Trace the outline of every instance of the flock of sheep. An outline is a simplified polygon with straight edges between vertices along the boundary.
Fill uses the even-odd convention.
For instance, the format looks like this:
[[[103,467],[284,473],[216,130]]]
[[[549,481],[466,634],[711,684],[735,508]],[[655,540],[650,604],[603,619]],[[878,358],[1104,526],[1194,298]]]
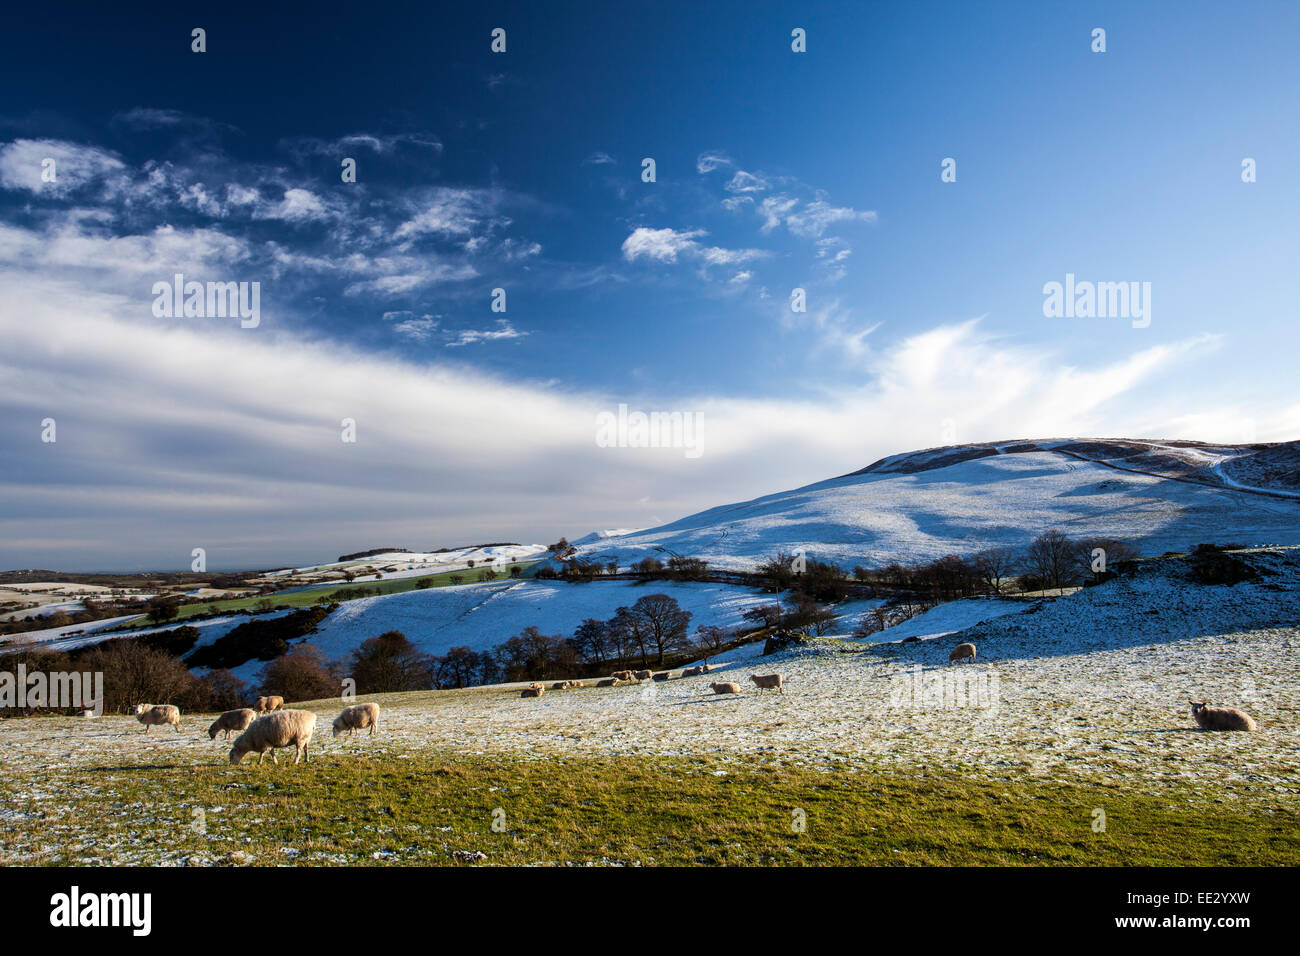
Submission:
[[[309,762],[309,745],[318,717],[311,711],[284,708],[283,697],[258,697],[257,710],[263,714],[259,717],[252,708],[240,708],[222,713],[208,728],[209,739],[215,740],[219,732],[228,741],[232,733],[238,733],[229,755],[229,762],[237,765],[248,752],[257,752],[259,765],[269,749],[274,763],[279,764],[275,750],[294,746],[296,765],[301,760]],[[333,735],[369,728],[369,734],[373,735],[378,723],[379,705],[374,702],[346,706],[332,723]],[[168,704],[137,704],[134,716],[144,725],[146,734],[153,725],[172,726],[181,734],[179,707]]]
[[[317,720],[317,714],[305,710],[285,709],[282,696],[266,696],[257,698],[257,709],[241,708],[222,713],[208,728],[209,739],[215,740],[219,732],[228,741],[232,733],[238,733],[229,755],[230,764],[238,764],[249,752],[257,752],[259,765],[269,749],[274,763],[279,764],[275,750],[294,746],[296,763],[310,760],[308,750]],[[1254,718],[1238,708],[1209,706],[1206,702],[1191,701],[1191,714],[1197,725],[1206,730],[1255,731],[1257,726]],[[375,702],[346,706],[332,723],[333,736],[366,728],[372,736],[378,724],[379,706]],[[134,715],[145,727],[146,734],[153,725],[172,726],[181,734],[179,707],[168,704],[137,704]],[[596,687],[617,687],[647,680],[662,681],[673,678],[672,671],[623,670],[595,682]],[[784,678],[781,673],[749,675],[759,694],[767,688],[783,693]],[[949,663],[976,659],[976,646],[971,643],[961,643],[949,654]],[[742,690],[739,683],[727,681],[716,681],[709,684],[714,694],[738,694]],[[534,682],[520,692],[523,698],[540,698],[546,690],[545,684]],[[681,677],[700,676],[723,665],[703,665],[683,669]],[[550,689],[556,691],[586,687],[582,680],[564,680],[552,683]]]
[[[650,670],[621,670],[606,678],[595,681],[595,687],[617,687],[649,680],[660,682],[672,679],[674,675],[671,671],[654,672]],[[760,693],[765,689],[776,689],[783,694],[783,676],[779,673],[765,675],[751,674],[750,678]],[[739,693],[742,686],[733,682],[711,682],[709,686],[715,694]],[[521,698],[538,698],[547,690],[542,682],[534,682],[521,690]],[[712,665],[705,664],[683,669],[681,677],[699,676],[724,665]],[[586,682],[579,680],[565,680],[552,683],[549,689],[556,691],[586,687]]]
[[[1229,707],[1211,707],[1205,701],[1191,702],[1192,716],[1198,727],[1206,730],[1241,731],[1254,731],[1258,728],[1255,720],[1241,709]],[[623,670],[595,682],[596,687],[616,687],[648,680],[665,681],[675,676],[671,671],[653,672],[649,670]],[[783,675],[775,673],[766,675],[751,674],[750,679],[756,686],[760,694],[765,689],[775,689],[783,693]],[[977,649],[975,643],[963,642],[954,647],[949,656],[949,664],[967,660],[973,662],[977,659]],[[739,694],[742,688],[739,683],[727,681],[716,681],[709,684],[714,694]],[[534,682],[520,692],[523,698],[540,698],[546,690],[545,684]],[[556,691],[586,687],[586,682],[579,680],[565,680],[552,683],[549,689]],[[724,665],[703,665],[683,669],[681,677],[699,676]]]

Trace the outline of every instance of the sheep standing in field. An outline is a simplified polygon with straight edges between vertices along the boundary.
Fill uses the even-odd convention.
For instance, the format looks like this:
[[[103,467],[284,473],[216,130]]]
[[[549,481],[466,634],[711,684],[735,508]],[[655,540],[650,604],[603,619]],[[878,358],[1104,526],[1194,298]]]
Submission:
[[[1255,720],[1241,709],[1228,707],[1223,708],[1210,706],[1205,702],[1189,701],[1192,709],[1192,715],[1199,727],[1206,730],[1254,731],[1258,728]]]
[[[252,722],[256,716],[252,708],[241,708],[223,713],[209,726],[209,738],[214,740],[218,732],[223,732],[223,739],[228,739],[232,731],[243,732]]]
[[[783,694],[783,676],[779,673],[764,675],[751,674],[750,678],[757,687],[759,694],[764,689],[770,689],[774,688]]]
[[[711,687],[715,694],[719,694],[740,693],[741,689],[739,684],[732,682],[711,682],[709,686]]]
[[[257,709],[259,713],[269,713],[284,708],[284,701],[283,697],[277,696],[266,696],[257,698]]]
[[[308,747],[317,719],[316,714],[308,711],[292,709],[283,709],[257,718],[235,741],[229,756],[230,764],[238,764],[249,751],[259,752],[259,766],[267,750],[272,751],[273,763],[278,764],[276,749],[295,746],[295,766],[301,760],[309,761]]]
[[[950,654],[949,659],[950,664],[958,660],[969,659],[975,661],[977,653],[976,646],[972,643],[967,642],[957,645]]]
[[[522,689],[521,694],[521,698],[540,698],[545,691],[545,688],[540,686],[530,686]]]
[[[651,678],[653,671],[646,669],[642,670],[633,671],[633,676],[638,680],[646,680]]]
[[[136,705],[134,712],[138,721],[145,725],[146,735],[152,725],[171,725],[175,727],[177,733],[181,733],[180,720],[180,710],[174,705],[165,704],[155,705],[141,703]]]
[[[631,682],[634,678],[634,672],[630,670],[624,670],[613,673],[611,676],[615,681]]]
[[[369,728],[369,735],[373,735],[377,726],[379,715],[379,704],[371,702],[362,704],[351,705],[344,708],[340,714],[332,723],[333,736],[337,736],[345,730],[351,735],[355,730]]]

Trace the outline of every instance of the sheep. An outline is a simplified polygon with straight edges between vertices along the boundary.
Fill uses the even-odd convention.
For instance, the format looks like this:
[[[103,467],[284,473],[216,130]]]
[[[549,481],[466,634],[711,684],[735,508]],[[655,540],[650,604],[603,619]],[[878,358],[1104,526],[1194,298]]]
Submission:
[[[615,686],[618,682],[613,678],[605,678],[597,681],[596,685],[598,688]]]
[[[345,730],[352,734],[357,729],[369,728],[369,735],[373,735],[377,726],[379,715],[379,705],[372,702],[368,703],[351,705],[344,708],[332,724],[333,736],[337,736]]]
[[[578,680],[580,681],[570,681],[571,686],[577,688],[584,688],[586,685],[584,681]]]
[[[240,708],[223,713],[211,724],[208,731],[210,739],[214,740],[218,732],[223,732],[223,739],[228,739],[231,731],[243,732],[255,718],[255,712],[250,708]]]
[[[779,673],[764,675],[751,674],[750,678],[757,687],[759,694],[764,689],[776,688],[783,694],[783,676]]]
[[[272,751],[273,763],[279,764],[275,749],[295,746],[295,766],[301,760],[310,762],[308,746],[316,725],[317,715],[309,711],[292,709],[283,709],[259,717],[236,739],[229,756],[229,763],[238,764],[249,751],[259,752],[258,765],[262,763],[267,750]]]
[[[181,733],[180,720],[180,710],[174,705],[167,704],[155,705],[142,703],[136,705],[134,712],[138,721],[145,725],[146,735],[152,725],[171,725],[175,727],[177,733]]]
[[[665,681],[671,678],[671,672],[666,671],[653,674],[653,680],[659,682]]]
[[[534,681],[528,685],[528,689],[541,690],[545,690],[544,685],[540,682]]]
[[[540,698],[545,691],[545,687],[535,686],[530,686],[522,689],[521,694],[521,698]]]
[[[554,690],[564,690],[572,686],[572,681],[559,681],[552,684],[551,689]]]
[[[616,681],[630,681],[634,679],[634,672],[630,670],[623,670],[614,673],[610,676]]]
[[[1199,727],[1206,730],[1247,731],[1255,731],[1257,727],[1256,721],[1241,709],[1228,707],[1211,707],[1205,702],[1189,701],[1192,709],[1192,715]]]
[[[706,673],[706,669],[702,666],[697,666],[684,669],[682,672],[682,677],[691,677],[700,675]]]
[[[633,671],[633,676],[638,680],[646,680],[651,678],[653,671],[646,669],[642,670]]]
[[[257,698],[257,709],[259,713],[268,713],[284,708],[284,701],[283,697],[277,696],[265,696]]]
[[[715,694],[740,693],[741,689],[739,684],[732,682],[711,682],[709,686],[711,687]]]
[[[967,642],[957,645],[950,654],[949,659],[950,664],[955,661],[969,658],[970,660],[975,661],[977,653],[976,646],[972,643]]]

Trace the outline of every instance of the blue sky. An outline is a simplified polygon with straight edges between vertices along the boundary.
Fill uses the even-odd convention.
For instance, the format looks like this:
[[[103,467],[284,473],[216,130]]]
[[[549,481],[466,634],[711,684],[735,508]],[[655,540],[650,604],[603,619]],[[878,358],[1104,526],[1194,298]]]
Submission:
[[[1297,438],[1295,274],[1300,10],[1292,4],[557,4],[478,5],[451,14],[428,4],[341,10],[122,12],[27,9],[0,41],[9,79],[0,117],[0,380],[0,566],[80,569],[187,565],[191,547],[207,546],[214,567],[300,563],[376,545],[432,547],[484,540],[538,540],[672,520],[688,512],[841,474],[886,454],[951,442],[1084,434],[1242,441]],[[155,318],[151,286],[179,271],[196,280],[260,282],[262,322],[253,330],[219,318]],[[595,446],[593,419],[618,405],[702,415],[706,453]],[[1044,318],[1043,285],[1065,278],[1151,283],[1150,326],[1115,318]],[[342,417],[358,421],[358,443],[338,441]],[[340,181],[342,158],[357,160],[358,182]],[[191,52],[191,28],[207,30],[207,52]],[[45,417],[58,421],[58,441],[39,441]],[[506,53],[489,50],[494,27],[506,29]],[[957,182],[940,182],[944,158],[956,159]],[[507,311],[490,311],[492,289],[506,289]],[[806,290],[807,312],[790,311],[793,288]],[[807,53],[791,51],[793,28],[806,30]],[[641,182],[643,158],[655,159],[657,182]],[[1257,182],[1241,182],[1245,157],[1257,161]],[[1096,27],[1106,29],[1106,52],[1091,51]],[[57,182],[39,178],[53,157]]]

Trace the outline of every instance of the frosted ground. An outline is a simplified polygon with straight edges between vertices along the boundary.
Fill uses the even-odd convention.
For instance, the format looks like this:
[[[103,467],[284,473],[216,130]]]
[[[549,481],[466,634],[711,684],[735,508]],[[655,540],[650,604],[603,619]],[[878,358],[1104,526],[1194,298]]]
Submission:
[[[382,730],[375,738],[331,739],[323,722],[316,746],[321,760],[343,759],[363,751],[395,757],[427,750],[525,755],[666,755],[710,758],[721,774],[732,760],[819,767],[956,768],[979,779],[1010,780],[1025,774],[1155,787],[1203,783],[1292,801],[1300,792],[1300,703],[1295,692],[1300,634],[1300,554],[1252,557],[1268,574],[1256,583],[1211,587],[1189,585],[1172,565],[999,616],[946,636],[905,643],[865,644],[826,639],[763,660],[735,659],[708,676],[616,688],[582,688],[521,700],[517,685],[382,696]],[[145,733],[129,718],[114,716],[93,720],[62,718],[11,719],[1,723],[0,771],[55,798],[50,781],[61,767],[223,761],[227,748],[206,738],[201,717],[189,717],[184,734]],[[1199,698],[1245,707],[1260,723],[1254,735],[1195,731],[1186,701]],[[785,694],[759,693],[745,679],[754,668],[785,674]],[[946,665],[948,650],[960,640],[975,640],[981,651],[978,665]],[[714,696],[707,683],[732,678],[746,686],[739,696]],[[315,709],[328,721],[339,705],[330,702]]]
[[[580,544],[581,555],[628,564],[649,555],[662,559],[666,553],[700,556],[719,567],[749,569],[779,551],[805,550],[808,556],[853,567],[932,559],[951,553],[966,554],[995,544],[1021,548],[1047,528],[1059,528],[1072,537],[1103,536],[1130,542],[1146,555],[1186,550],[1197,543],[1300,544],[1300,501],[1293,490],[1273,489],[1267,494],[1253,494],[1223,472],[1246,474],[1263,484],[1259,471],[1237,465],[1233,450],[1185,449],[1154,445],[1152,454],[1126,466],[1164,470],[1138,473],[1050,450],[988,456],[944,465],[946,459],[924,460],[925,452],[885,460],[884,470],[849,475],[740,503],[720,506],[656,528]]]

